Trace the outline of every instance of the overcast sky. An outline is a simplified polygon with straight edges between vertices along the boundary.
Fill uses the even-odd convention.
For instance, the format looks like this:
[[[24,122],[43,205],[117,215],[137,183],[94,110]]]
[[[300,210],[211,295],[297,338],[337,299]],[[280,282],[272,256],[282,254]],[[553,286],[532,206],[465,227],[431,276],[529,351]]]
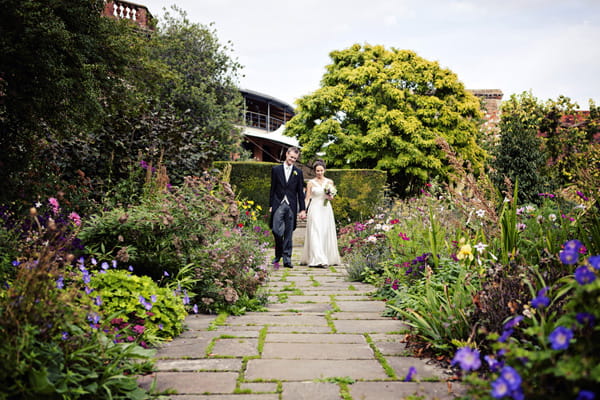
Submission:
[[[175,5],[187,12],[190,21],[206,25],[212,23],[220,42],[232,41],[232,55],[244,66],[239,87],[267,94],[294,105],[296,99],[317,90],[331,51],[349,48],[353,43],[377,45],[413,50],[420,56],[453,71],[468,89],[501,89],[506,100],[511,94],[531,91],[539,100],[556,99],[560,94],[575,100],[582,109],[588,109],[588,99],[600,104],[600,0],[309,0],[135,0],[140,4],[146,5],[152,14],[160,19],[164,9]]]

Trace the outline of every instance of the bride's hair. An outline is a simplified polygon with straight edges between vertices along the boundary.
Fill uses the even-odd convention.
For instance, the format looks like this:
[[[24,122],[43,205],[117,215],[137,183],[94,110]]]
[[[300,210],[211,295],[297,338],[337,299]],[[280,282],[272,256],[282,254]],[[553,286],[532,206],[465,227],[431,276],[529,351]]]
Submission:
[[[319,159],[313,163],[312,169],[316,169],[317,166],[321,166],[325,169],[326,169],[325,162],[323,160]]]

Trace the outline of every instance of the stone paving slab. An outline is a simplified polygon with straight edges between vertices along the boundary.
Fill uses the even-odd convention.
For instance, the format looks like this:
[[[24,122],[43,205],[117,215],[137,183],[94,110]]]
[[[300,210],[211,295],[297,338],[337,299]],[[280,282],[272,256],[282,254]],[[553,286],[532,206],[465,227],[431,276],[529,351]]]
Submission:
[[[278,386],[277,382],[246,382],[240,384],[240,389],[245,390],[250,390],[255,393],[273,393],[277,392]]]
[[[269,332],[266,336],[265,343],[275,342],[286,343],[357,343],[362,344],[367,343],[363,335],[346,334],[345,335],[339,334],[291,334],[273,333]]]
[[[287,400],[340,400],[340,389],[338,385],[333,383],[313,382],[287,382],[283,384],[282,399]]]
[[[386,379],[387,376],[379,362],[372,360],[353,360],[351,363],[344,360],[295,360],[273,359],[252,359],[248,361],[245,377],[248,380],[274,380],[297,381],[328,378],[333,377],[351,377],[355,379],[371,380],[378,379]]]
[[[406,356],[410,355],[410,350],[407,349],[405,343],[395,342],[374,342],[374,344],[381,354],[385,355],[385,356],[389,355],[394,356]]]
[[[287,302],[294,303],[308,302],[311,301],[317,303],[329,303],[332,301],[331,300],[330,296],[324,295],[307,295],[301,296],[295,295],[291,295],[287,297]]]
[[[263,313],[261,314],[249,314],[245,316],[231,317],[227,319],[227,325],[233,325],[288,325],[305,327],[308,326],[327,326],[327,322],[323,316],[305,315],[276,315]]]
[[[137,378],[141,388],[149,389],[154,379],[156,378],[156,390],[159,392],[169,390],[175,390],[181,394],[232,393],[236,386],[236,380],[239,373],[229,372],[159,372]]]
[[[444,373],[444,370],[437,365],[427,360],[414,357],[385,356],[385,358],[390,366],[392,367],[399,378],[405,377],[408,373],[410,367],[416,368],[417,372],[415,379],[420,380],[425,379],[436,378],[440,380],[444,380],[450,378],[450,375]]]
[[[340,310],[344,312],[375,312],[380,313],[384,311],[386,307],[386,303],[382,301],[377,301],[373,300],[369,301],[335,301]]]
[[[279,394],[226,394],[224,395],[171,395],[166,399],[171,400],[279,400]]]
[[[334,320],[333,323],[336,328],[337,332],[344,333],[383,333],[403,331],[409,329],[406,325],[396,320]]]
[[[403,399],[409,396],[424,396],[425,399],[448,400],[456,398],[456,393],[449,392],[449,387],[447,383],[443,382],[435,383],[437,382],[397,382],[357,382],[349,386],[349,390],[353,400],[398,400]],[[452,385],[450,385],[451,390],[453,390]]]
[[[282,358],[283,359],[300,359],[317,360],[321,359],[328,360],[344,360],[373,359],[374,355],[372,350],[367,344],[327,343],[265,343],[262,355],[263,358],[268,359]]]
[[[238,371],[241,369],[242,361],[241,359],[229,358],[212,358],[210,359],[203,359],[183,360],[179,359],[175,360],[158,360],[155,364],[155,368],[159,371],[181,371],[185,372],[208,371]]]
[[[211,355],[218,356],[231,356],[236,357],[253,356],[258,355],[258,339],[236,338],[231,339],[217,339],[212,349]]]
[[[389,317],[384,317],[378,312],[336,312],[331,314],[332,319],[345,320],[389,320]]]
[[[333,333],[331,328],[328,326],[293,326],[289,325],[285,326],[274,325],[268,327],[268,332],[275,333],[303,334],[308,334],[317,333],[328,334]]]
[[[205,350],[211,340],[210,338],[201,338],[179,339],[162,345],[155,356],[158,358],[201,358],[205,357]]]
[[[210,323],[217,317],[215,315],[199,314],[193,314],[187,316],[185,320],[184,325],[187,329],[192,330],[204,330],[209,327]]]
[[[307,312],[324,314],[326,312],[332,310],[332,305],[325,303],[318,303],[312,304],[308,303],[298,303],[288,302],[283,304],[272,304],[267,306],[267,311],[288,311],[292,310],[302,312]]]

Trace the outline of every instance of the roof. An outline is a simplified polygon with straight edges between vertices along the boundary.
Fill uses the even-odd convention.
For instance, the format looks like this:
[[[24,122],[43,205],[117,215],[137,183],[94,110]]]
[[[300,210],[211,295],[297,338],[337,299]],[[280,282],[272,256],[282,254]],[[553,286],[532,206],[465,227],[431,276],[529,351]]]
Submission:
[[[242,94],[249,97],[253,97],[258,98],[262,100],[268,101],[283,108],[289,108],[294,113],[294,107],[288,103],[269,95],[265,94],[255,91],[247,89],[239,89]]]
[[[286,125],[281,125],[277,130],[271,132],[267,132],[261,129],[254,128],[250,127],[243,127],[243,134],[247,136],[261,138],[286,145],[291,146],[300,147],[297,139],[293,137],[282,135]]]

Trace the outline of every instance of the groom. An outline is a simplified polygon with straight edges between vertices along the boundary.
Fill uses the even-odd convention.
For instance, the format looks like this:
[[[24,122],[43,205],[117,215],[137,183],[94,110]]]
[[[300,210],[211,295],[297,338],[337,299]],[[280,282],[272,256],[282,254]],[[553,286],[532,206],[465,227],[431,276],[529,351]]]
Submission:
[[[269,202],[271,215],[270,224],[275,240],[275,257],[272,263],[278,263],[282,257],[285,268],[293,268],[291,261],[292,249],[292,236],[293,232],[296,227],[296,216],[298,212],[301,219],[306,217],[304,193],[303,188],[304,178],[301,170],[293,165],[299,157],[299,149],[295,147],[290,147],[286,153],[286,158],[284,164],[272,167],[271,176],[270,198]]]

